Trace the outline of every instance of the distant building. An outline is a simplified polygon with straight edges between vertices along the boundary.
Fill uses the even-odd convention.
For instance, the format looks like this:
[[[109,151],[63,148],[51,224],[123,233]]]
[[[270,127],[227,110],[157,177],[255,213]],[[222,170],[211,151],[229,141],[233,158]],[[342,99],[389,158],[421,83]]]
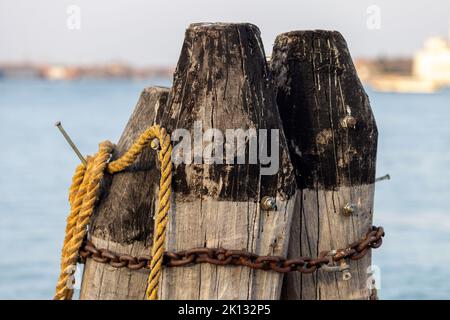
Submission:
[[[76,79],[79,75],[79,73],[76,68],[71,67],[59,66],[49,66],[41,68],[41,69],[39,73],[41,77],[47,80],[71,80]]]
[[[414,56],[413,67],[413,75],[421,79],[435,83],[438,86],[450,86],[450,43],[448,40],[441,38],[435,37],[427,40],[424,47],[417,52]]]
[[[405,58],[401,59],[384,58],[372,59],[358,59],[355,64],[359,75],[362,81],[376,91],[389,92],[432,93],[444,87],[450,87],[450,41],[439,37],[434,37],[429,39],[425,42],[424,47],[416,52],[412,59]]]

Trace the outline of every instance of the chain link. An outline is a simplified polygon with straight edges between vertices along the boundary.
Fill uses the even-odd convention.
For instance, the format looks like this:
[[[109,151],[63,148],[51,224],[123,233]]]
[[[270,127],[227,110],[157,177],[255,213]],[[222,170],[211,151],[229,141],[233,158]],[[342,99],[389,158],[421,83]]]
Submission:
[[[372,249],[380,247],[382,243],[382,238],[385,234],[383,228],[373,226],[369,231],[364,238],[351,244],[346,248],[321,252],[317,258],[305,257],[301,257],[293,259],[288,259],[278,256],[261,256],[242,250],[229,250],[221,248],[197,248],[175,252],[165,252],[163,260],[163,264],[168,267],[179,267],[192,264],[207,263],[215,265],[227,265],[244,266],[258,270],[270,270],[281,273],[293,272],[312,273],[324,266],[330,265],[330,261],[336,263],[347,259],[354,260],[358,260],[362,258]],[[97,249],[92,242],[86,240],[80,251],[80,262],[85,263],[87,258],[91,258],[96,262],[108,264],[116,268],[121,268],[125,267],[132,270],[146,269],[150,269],[151,256],[141,256],[135,257],[125,254],[117,254],[106,249]]]

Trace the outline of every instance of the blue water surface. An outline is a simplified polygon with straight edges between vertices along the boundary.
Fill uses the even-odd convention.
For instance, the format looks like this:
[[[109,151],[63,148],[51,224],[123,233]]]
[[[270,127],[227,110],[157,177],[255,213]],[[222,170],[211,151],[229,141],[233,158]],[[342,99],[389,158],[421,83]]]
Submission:
[[[60,250],[68,211],[67,192],[72,173],[79,161],[54,126],[55,121],[60,120],[84,154],[93,154],[97,149],[97,143],[104,140],[117,141],[143,88],[152,85],[171,85],[167,79],[152,79],[145,81],[118,80],[114,81],[89,80],[74,82],[53,82],[30,80],[4,80],[0,82],[0,299],[47,299],[52,297],[58,272]],[[385,226],[387,234],[383,247],[374,252],[374,264],[378,267],[381,287],[379,293],[382,299],[439,299],[450,298],[450,179],[450,91],[430,95],[398,94],[382,94],[368,91],[379,130],[378,175],[390,174],[393,180],[377,183],[374,224]]]

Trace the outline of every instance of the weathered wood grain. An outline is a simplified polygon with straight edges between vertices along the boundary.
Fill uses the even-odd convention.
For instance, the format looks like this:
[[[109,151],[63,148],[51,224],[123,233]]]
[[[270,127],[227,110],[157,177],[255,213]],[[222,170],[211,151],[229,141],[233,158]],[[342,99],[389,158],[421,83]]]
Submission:
[[[337,31],[296,31],[279,35],[276,40],[271,60],[271,66],[277,91],[277,101],[295,170],[298,188],[297,199],[300,205],[293,218],[288,257],[317,256],[320,252],[344,247],[365,235],[372,223],[377,137],[377,129],[367,96],[358,78],[345,41]],[[327,273],[321,270],[311,276],[293,273],[285,277],[282,298],[287,299],[368,299],[370,294],[366,283],[368,276],[367,269],[371,264],[371,257],[369,253],[364,259],[357,261],[349,261],[353,278],[345,282],[339,273]],[[348,202],[356,206],[356,212],[349,217],[342,215],[342,209]]]
[[[151,249],[154,223],[153,218],[155,210],[160,173],[157,166],[156,152],[149,148],[141,154],[133,165],[123,172],[117,173],[112,176],[106,175],[100,198],[90,224],[89,236],[92,242],[99,248],[106,248],[118,253],[136,256],[143,255],[149,255]],[[80,298],[85,299],[144,299],[148,274],[147,270],[132,271],[125,268],[117,269],[105,264],[98,263],[89,258],[84,269]],[[150,87],[143,91],[126,127],[114,151],[113,159],[120,157],[134,142],[137,137],[148,127],[159,122],[159,116],[166,103],[169,89],[156,87]]]
[[[273,175],[261,175],[261,164],[194,164],[178,164],[174,168],[172,206],[169,218],[167,251],[175,251],[197,247],[221,247],[229,249],[243,249],[260,254],[286,255],[294,200],[295,182],[284,135],[276,106],[274,93],[268,70],[259,30],[251,24],[202,23],[188,26],[167,107],[162,116],[162,124],[172,132],[176,129],[186,129],[193,135],[195,122],[200,121],[204,131],[211,128],[219,129],[223,134],[228,129],[280,129],[279,171]],[[176,268],[164,268],[159,296],[163,299],[279,299],[283,275],[272,272],[251,270],[245,267],[229,266],[217,266],[205,264]],[[278,208],[275,212],[260,210],[259,202],[264,195],[276,197]],[[203,148],[209,143],[203,142]]]

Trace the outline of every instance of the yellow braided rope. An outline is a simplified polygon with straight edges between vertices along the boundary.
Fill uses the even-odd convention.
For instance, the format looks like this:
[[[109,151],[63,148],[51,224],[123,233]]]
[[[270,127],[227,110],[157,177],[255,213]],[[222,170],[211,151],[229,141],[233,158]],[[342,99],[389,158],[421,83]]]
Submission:
[[[90,218],[94,210],[94,206],[97,199],[101,181],[106,170],[111,174],[122,171],[132,164],[145,147],[149,145],[152,140],[157,138],[161,147],[159,154],[159,159],[161,166],[160,186],[157,212],[155,218],[155,229],[152,250],[152,258],[150,262],[150,272],[146,294],[147,299],[156,300],[158,290],[163,258],[166,229],[170,204],[172,163],[171,158],[172,148],[169,136],[164,128],[154,125],[146,130],[123,156],[116,160],[108,163],[113,147],[112,143],[107,141],[100,144],[98,153],[88,158],[86,168],[82,165],[78,166],[73,177],[69,193],[70,211],[67,221],[65,238],[63,244],[60,273],[56,288],[54,299],[61,300],[71,299],[73,294],[73,275],[78,257],[78,253],[83,241]]]

